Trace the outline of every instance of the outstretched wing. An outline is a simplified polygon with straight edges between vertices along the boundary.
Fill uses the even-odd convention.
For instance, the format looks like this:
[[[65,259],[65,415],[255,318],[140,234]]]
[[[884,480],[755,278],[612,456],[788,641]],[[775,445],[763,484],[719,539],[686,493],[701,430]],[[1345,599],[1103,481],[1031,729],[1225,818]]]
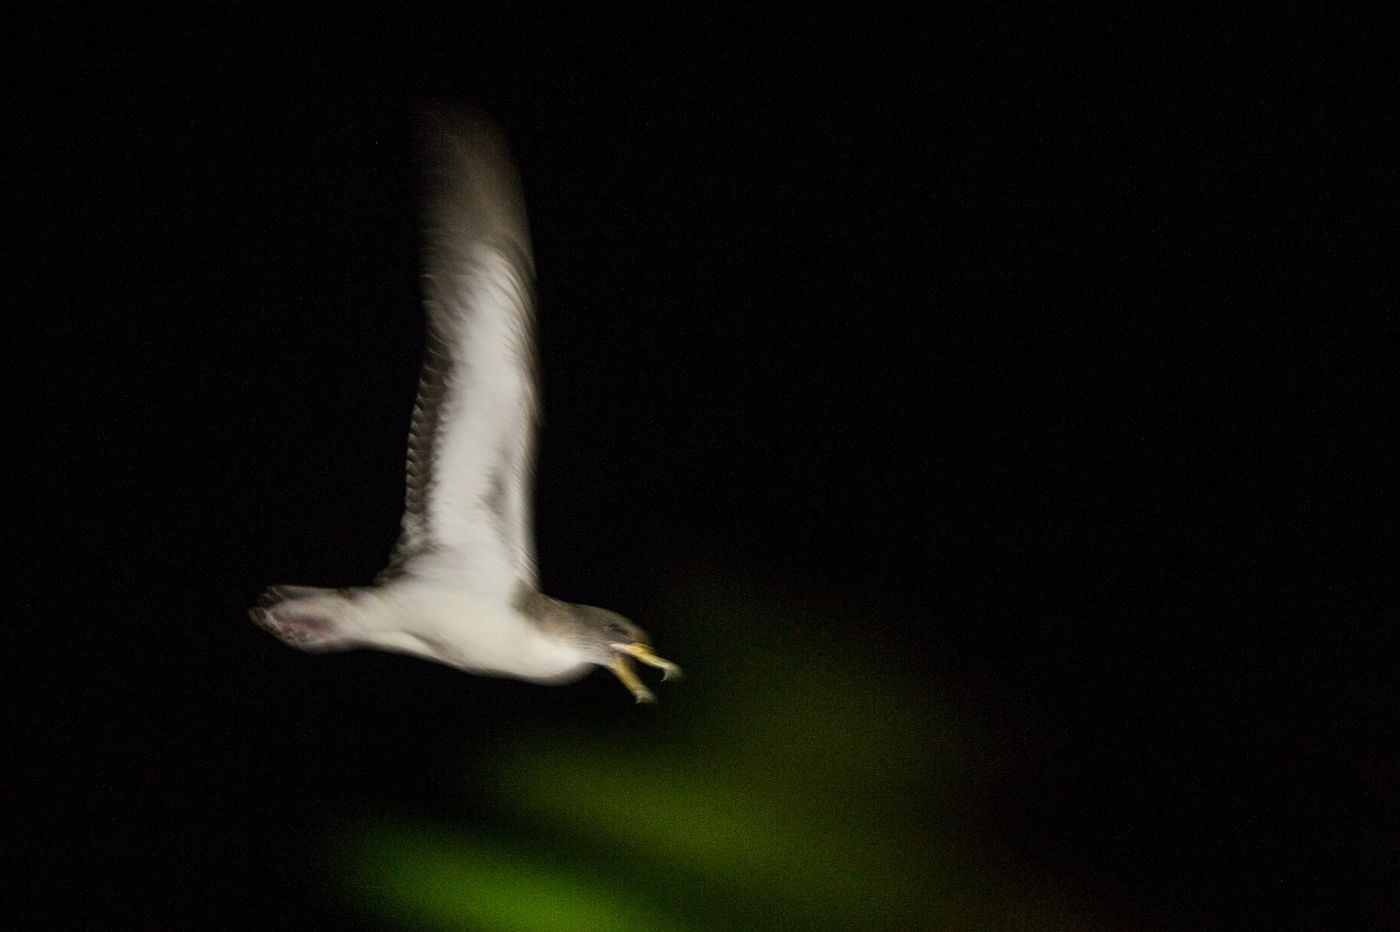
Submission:
[[[521,190],[503,138],[485,118],[455,109],[435,108],[424,113],[419,136],[425,183],[422,273],[427,325],[426,352],[409,440],[406,505],[396,552],[381,578],[407,573],[434,578],[508,598],[520,583],[537,588],[531,521],[531,499],[539,391],[533,328],[534,269]]]

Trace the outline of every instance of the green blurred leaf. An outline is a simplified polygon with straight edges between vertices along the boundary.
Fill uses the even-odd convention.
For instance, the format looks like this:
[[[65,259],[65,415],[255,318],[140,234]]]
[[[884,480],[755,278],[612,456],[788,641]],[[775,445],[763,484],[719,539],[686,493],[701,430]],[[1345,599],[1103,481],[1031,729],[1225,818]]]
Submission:
[[[720,576],[681,587],[667,616],[681,636],[667,639],[687,668],[687,678],[663,694],[660,709],[637,709],[631,725],[603,735],[546,722],[475,764],[474,793],[489,785],[502,824],[455,831],[447,826],[365,821],[346,844],[345,892],[369,910],[402,923],[436,928],[513,929],[821,928],[826,929],[982,928],[1081,928],[1070,912],[1022,885],[994,879],[959,847],[950,826],[971,771],[949,715],[940,715],[927,688],[898,675],[898,657],[878,657],[869,625],[836,612],[819,613],[741,592]]]

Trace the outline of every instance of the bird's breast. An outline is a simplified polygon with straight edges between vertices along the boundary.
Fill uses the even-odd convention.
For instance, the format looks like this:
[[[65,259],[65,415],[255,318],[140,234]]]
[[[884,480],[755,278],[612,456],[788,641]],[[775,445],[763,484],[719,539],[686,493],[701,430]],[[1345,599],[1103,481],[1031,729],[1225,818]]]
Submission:
[[[367,640],[381,649],[416,655],[476,673],[539,681],[557,681],[583,675],[590,663],[572,644],[548,637],[511,605],[473,592],[409,579],[365,592],[361,601],[366,615]]]

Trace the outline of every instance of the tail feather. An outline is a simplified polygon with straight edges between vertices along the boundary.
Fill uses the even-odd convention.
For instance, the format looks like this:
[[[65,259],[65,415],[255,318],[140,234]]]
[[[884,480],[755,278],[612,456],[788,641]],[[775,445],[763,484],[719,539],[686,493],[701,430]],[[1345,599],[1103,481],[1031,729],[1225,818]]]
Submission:
[[[263,592],[249,614],[253,621],[293,647],[308,651],[342,650],[356,646],[350,637],[343,619],[348,602],[347,596],[338,590],[312,587],[283,585],[270,587]]]

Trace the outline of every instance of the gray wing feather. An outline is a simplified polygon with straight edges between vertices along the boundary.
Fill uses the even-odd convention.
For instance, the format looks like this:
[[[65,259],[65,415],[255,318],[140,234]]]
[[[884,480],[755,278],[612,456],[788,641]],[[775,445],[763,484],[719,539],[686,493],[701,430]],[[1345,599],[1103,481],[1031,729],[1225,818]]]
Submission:
[[[487,120],[470,112],[440,107],[425,112],[420,132],[425,187],[422,274],[427,327],[425,359],[410,430],[406,502],[399,541],[382,579],[405,573],[430,576],[507,596],[521,583],[537,588],[531,520],[534,448],[538,423],[539,381],[534,336],[534,267],[520,186],[502,136]]]

